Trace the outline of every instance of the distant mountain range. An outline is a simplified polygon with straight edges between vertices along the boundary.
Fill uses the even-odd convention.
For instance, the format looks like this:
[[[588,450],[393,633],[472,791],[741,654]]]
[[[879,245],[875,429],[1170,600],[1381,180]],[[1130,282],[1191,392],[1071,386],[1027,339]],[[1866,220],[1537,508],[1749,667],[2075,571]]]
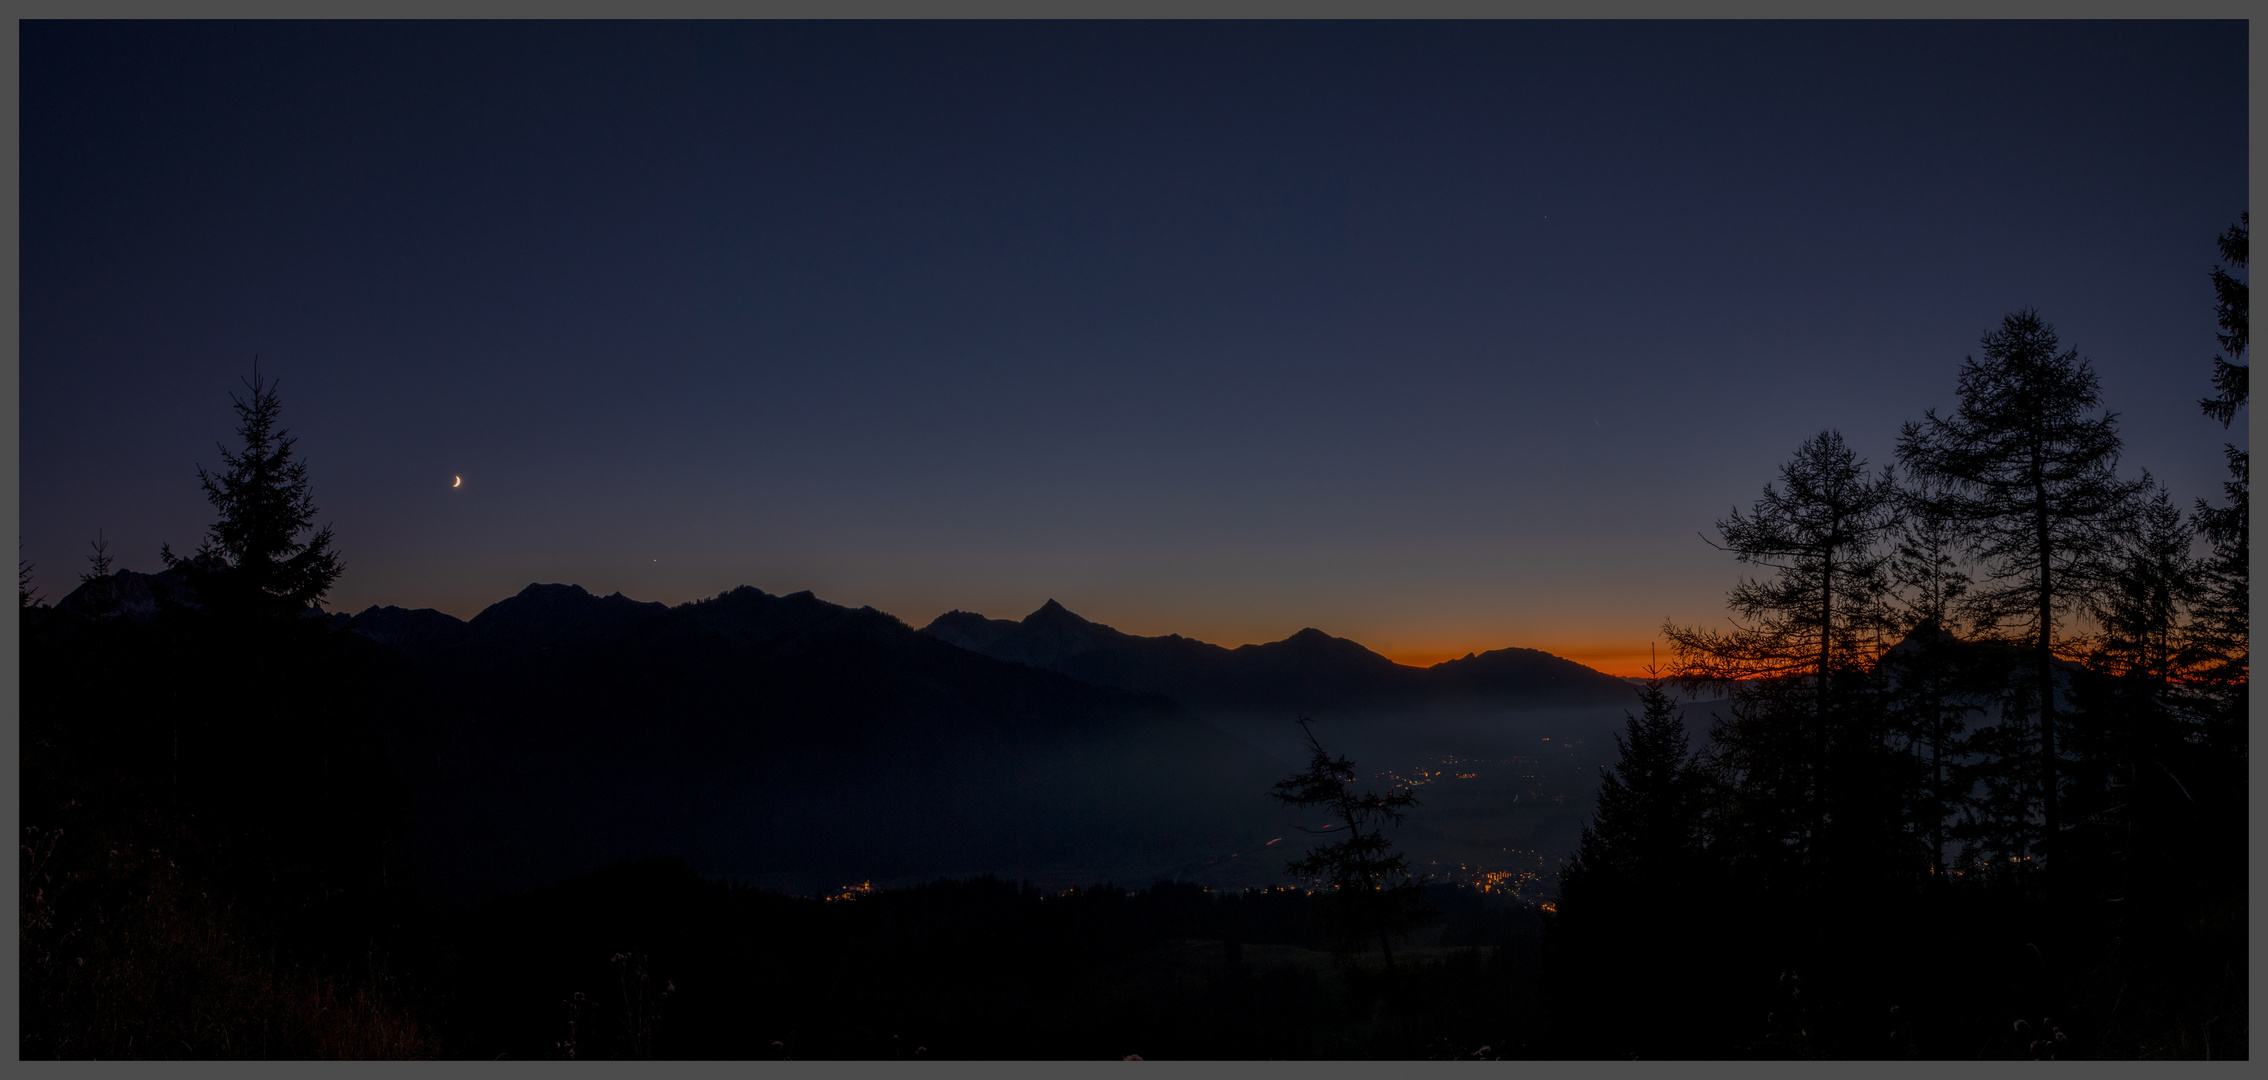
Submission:
[[[869,608],[847,609],[802,593],[777,597],[746,587],[677,608],[539,583],[463,622],[441,612],[375,606],[352,617],[352,631],[399,649],[427,683],[430,714],[406,722],[400,741],[411,767],[425,858],[451,890],[477,892],[533,885],[630,855],[677,853],[707,872],[840,884],[832,878],[996,871],[1044,876],[1049,869],[1089,877],[1167,873],[1179,863],[1255,848],[1276,814],[1264,796],[1280,765],[1160,695],[1123,692],[967,651]]]
[[[1538,650],[1519,648],[1498,649],[1422,668],[1395,663],[1355,642],[1309,628],[1277,642],[1228,648],[1176,635],[1146,637],[1126,634],[1080,617],[1052,600],[1017,622],[957,610],[938,617],[920,632],[977,653],[1063,674],[1100,687],[1161,694],[1202,714],[1275,712],[1310,715],[1616,707],[1634,704],[1635,692],[1629,682]]]

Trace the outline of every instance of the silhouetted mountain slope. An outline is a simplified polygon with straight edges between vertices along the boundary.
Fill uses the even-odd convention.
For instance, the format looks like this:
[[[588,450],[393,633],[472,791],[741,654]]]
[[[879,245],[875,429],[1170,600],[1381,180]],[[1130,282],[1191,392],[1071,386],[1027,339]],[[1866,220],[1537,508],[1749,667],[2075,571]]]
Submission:
[[[147,624],[155,620],[161,599],[177,603],[193,604],[196,596],[185,584],[180,570],[169,569],[153,574],[120,570],[93,581],[83,582],[54,605],[55,612],[92,617],[104,601],[113,604],[115,613],[133,623]]]
[[[1232,649],[1178,636],[1138,637],[1080,618],[1052,600],[1018,624],[955,611],[935,620],[921,632],[981,654],[1071,676],[1100,687],[1162,693],[1191,708],[1249,710],[1311,708],[1376,696],[1382,680],[1394,680],[1396,665],[1356,645],[1310,630],[1284,642]]]
[[[1515,647],[1495,650],[1437,664],[1425,669],[1429,691],[1440,699],[1498,702],[1523,701],[1539,706],[1560,707],[1584,705],[1628,705],[1632,699],[1623,680],[1539,650]]]
[[[1242,849],[1269,815],[1263,795],[1277,768],[1261,754],[1160,697],[1110,690],[959,649],[869,608],[850,610],[803,593],[777,597],[747,587],[678,608],[590,594],[571,585],[533,585],[464,623],[437,612],[372,607],[354,618],[355,631],[398,647],[429,682],[442,722],[418,725],[413,767],[428,858],[448,885],[470,890],[533,884],[637,854],[680,854],[708,873],[880,875],[1084,866],[1100,872]]]
[[[1626,706],[1636,701],[1634,689],[1621,680],[1535,649],[1503,649],[1423,668],[1397,664],[1354,642],[1308,628],[1278,642],[1227,648],[1177,636],[1138,637],[1083,619],[1052,600],[1018,623],[955,610],[937,618],[921,632],[984,655],[1062,673],[1099,686],[1162,694],[1201,713],[1426,711],[1447,708],[1521,709]]]
[[[471,632],[464,621],[433,609],[405,609],[393,606],[378,607],[374,606],[352,617],[349,628],[372,640],[397,647],[407,653],[422,653],[462,641]]]

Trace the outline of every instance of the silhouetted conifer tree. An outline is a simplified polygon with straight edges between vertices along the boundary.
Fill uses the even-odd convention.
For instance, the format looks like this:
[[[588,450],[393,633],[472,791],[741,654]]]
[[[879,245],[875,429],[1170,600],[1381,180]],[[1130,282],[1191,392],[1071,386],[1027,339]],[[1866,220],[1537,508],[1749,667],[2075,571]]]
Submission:
[[[196,553],[185,559],[164,546],[160,553],[167,566],[185,570],[202,603],[245,615],[288,616],[300,614],[319,602],[342,571],[327,525],[306,536],[318,511],[310,496],[306,462],[293,460],[294,439],[278,425],[282,407],[275,388],[256,369],[246,382],[250,398],[231,398],[238,416],[241,451],[219,448],[226,471],[215,474],[198,467],[199,483],[219,515]]]
[[[1286,865],[1286,872],[1325,886],[1322,910],[1337,949],[1359,949],[1370,939],[1378,941],[1388,973],[1393,971],[1392,940],[1430,920],[1423,882],[1409,871],[1404,855],[1396,851],[1384,828],[1399,824],[1417,800],[1405,787],[1382,794],[1352,789],[1357,777],[1352,759],[1332,756],[1322,747],[1308,720],[1299,720],[1312,758],[1307,769],[1278,783],[1269,794],[1277,801],[1300,808],[1321,808],[1335,821],[1321,830],[1302,830],[1328,834],[1333,838]]]
[[[1959,620],[1958,605],[1973,582],[1962,556],[1963,539],[1958,523],[1950,514],[1946,491],[1925,483],[1900,493],[1901,523],[1888,569],[1895,588],[1892,599],[1901,610],[1900,625],[1907,630],[1927,624],[1955,634]]]
[[[2217,696],[2232,721],[2240,718],[2242,690],[2248,681],[2249,625],[2248,453],[2230,446],[2227,450],[2232,478],[2222,484],[2228,505],[2216,508],[2199,499],[2193,517],[2199,531],[2211,545],[2210,554],[2199,569],[2201,590],[2197,608],[2196,644],[2202,665],[2196,674],[2205,689]]]
[[[1961,790],[1953,781],[1961,757],[1970,715],[1981,713],[1992,685],[1979,655],[1964,642],[1957,606],[1972,581],[1960,555],[1961,538],[1957,524],[1946,512],[1942,492],[1923,487],[1901,492],[1902,524],[1889,567],[1898,626],[1905,632],[1900,642],[1881,657],[1891,730],[1903,736],[1914,759],[1914,787],[1909,797],[1913,827],[1929,843],[1931,872],[1936,880],[1944,880],[1948,830],[1961,802]]]
[[[1764,847],[1746,843],[1752,824],[1742,816],[1767,809],[1720,782],[1703,755],[1693,754],[1680,707],[1661,678],[1655,678],[1642,689],[1640,712],[1629,714],[1616,742],[1619,760],[1601,776],[1595,810],[1574,857],[1562,871],[1559,898],[1550,919],[1547,961],[1555,991],[1548,1011],[1575,1053],[1613,1056],[1686,1057],[1726,1052],[1740,1004],[1720,992],[1734,971],[1752,962],[1759,945],[1747,918],[1772,871],[1745,857]],[[1782,679],[1774,685],[1805,690],[1794,681]],[[1781,715],[1807,715],[1800,706]]]
[[[88,557],[90,569],[79,574],[86,603],[85,612],[89,617],[99,620],[112,618],[118,613],[119,599],[112,576],[113,560],[109,553],[107,541],[98,530],[98,538],[90,543],[91,550]]]
[[[1734,632],[1667,626],[1665,631],[1678,655],[1680,677],[1716,679],[1808,675],[1822,712],[1827,708],[1830,673],[1869,662],[1887,625],[1883,573],[1887,557],[1876,545],[1896,524],[1898,495],[1888,473],[1872,474],[1836,431],[1825,431],[1805,442],[1781,469],[1781,486],[1768,485],[1748,516],[1737,510],[1717,524],[1724,549],[1741,563],[1774,571],[1770,579],[1744,579],[1728,596],[1728,605],[1736,615]]]
[[[2194,642],[2201,660],[2189,688],[2205,703],[2211,738],[2227,752],[2241,752],[2249,669],[2249,453],[2230,444],[2225,449],[2231,478],[2223,484],[2227,506],[2215,507],[2198,499],[2194,518],[2213,550],[2201,570],[2202,592],[2197,603]],[[2219,394],[2200,402],[2206,413],[2227,427],[2248,399],[2248,366],[2234,363],[2248,351],[2248,285],[2217,267],[2213,273],[2221,342],[2229,356],[2215,358],[2214,382]],[[2240,270],[2248,267],[2248,213],[2218,241],[2223,261]]]
[[[406,920],[406,796],[379,735],[384,649],[308,616],[340,572],[329,531],[314,528],[305,467],[276,423],[281,408],[272,384],[255,373],[249,398],[236,401],[241,449],[223,448],[224,472],[199,474],[218,519],[196,556],[160,552],[190,588],[159,591],[157,619],[146,624],[101,617],[117,603],[109,543],[98,534],[71,618],[48,618],[28,639],[24,702],[24,825],[40,844],[39,919],[24,935],[41,962],[26,974],[25,1045],[41,1056],[219,1056],[418,1052],[423,1044],[395,1004],[376,997],[386,943]]]
[[[1815,864],[1834,846],[1849,854],[1866,850],[1893,811],[1882,805],[1884,735],[1870,670],[1889,628],[1887,553],[1880,544],[1898,524],[1899,498],[1888,472],[1872,473],[1834,430],[1807,439],[1747,516],[1738,511],[1718,524],[1722,548],[1746,564],[1773,570],[1772,578],[1746,578],[1728,595],[1736,629],[1729,632],[1665,624],[1664,632],[1677,656],[1677,676],[1686,681],[1739,679],[1729,716],[1713,730],[1710,755],[1746,810],[1732,813],[1759,848]]]
[[[2181,804],[2194,802],[2179,775],[2202,779],[2191,766],[2196,721],[2178,688],[2195,661],[2187,615],[2201,591],[2191,550],[2195,535],[2162,486],[2135,511],[2105,587],[2091,599],[2090,610],[2099,629],[2082,675],[2074,681],[2075,721],[2072,726],[2071,788],[2075,803],[2068,840],[2072,858],[2084,865],[2105,897],[2137,897],[2146,878],[2158,882],[2185,876],[2179,866],[2158,865],[2137,876],[2135,857],[2163,856],[2179,850],[2196,856],[2177,834],[2198,824]]]
[[[2199,561],[2190,554],[2196,532],[2172,503],[2170,493],[2145,473],[2143,480],[2154,489],[2131,510],[2117,552],[2109,559],[2109,578],[2087,597],[2087,609],[2100,629],[2089,662],[2145,687],[2151,696],[2166,696],[2177,677],[2188,673],[2197,659],[2188,639],[2186,615],[2202,595]]]
[[[379,737],[373,651],[369,643],[311,616],[342,571],[330,528],[316,528],[306,462],[295,458],[295,440],[279,424],[282,408],[275,383],[254,370],[243,397],[232,395],[240,448],[221,447],[223,471],[198,470],[200,484],[217,517],[192,557],[161,548],[161,557],[184,577],[189,604],[161,602],[158,636],[185,689],[167,715],[184,813],[195,815],[242,900],[306,941],[353,924],[398,885],[407,800]]]
[[[2221,329],[2218,337],[2228,356],[2216,356],[2213,379],[2217,394],[2201,400],[2200,404],[2207,414],[2227,425],[2233,420],[2235,412],[2248,400],[2248,365],[2235,363],[2248,349],[2248,283],[2231,276],[2224,267],[2215,267],[2211,274],[2217,301],[2216,316]],[[2249,213],[2245,214],[2217,240],[2222,261],[2229,266],[2242,270],[2248,268],[2248,237]]]
[[[2138,485],[2115,475],[2120,446],[2115,414],[2100,410],[2096,374],[2075,350],[2061,350],[2054,329],[2029,309],[2010,315],[1981,341],[1982,360],[1966,359],[1959,374],[1960,403],[1952,415],[1940,417],[1934,409],[1902,429],[1898,454],[1912,475],[1946,487],[1943,507],[1965,530],[1987,577],[1965,597],[1964,610],[1985,632],[2012,625],[2030,650],[2029,704],[2043,847],[2052,847],[2060,830],[2056,658],[2071,652],[2059,630],[2062,617],[2082,606],[2104,578],[2101,560]]]
[[[1626,714],[1625,731],[1615,736],[1619,761],[1602,774],[1592,821],[1582,830],[1579,852],[1562,873],[1562,893],[1572,905],[1593,886],[1640,891],[1674,890],[1685,882],[1702,842],[1702,793],[1683,719],[1659,678],[1642,689],[1640,714]]]

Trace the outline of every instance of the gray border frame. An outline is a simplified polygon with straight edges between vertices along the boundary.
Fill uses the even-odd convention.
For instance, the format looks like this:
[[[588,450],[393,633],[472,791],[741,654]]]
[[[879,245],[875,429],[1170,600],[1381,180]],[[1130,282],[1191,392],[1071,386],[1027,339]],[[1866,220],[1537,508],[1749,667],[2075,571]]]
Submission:
[[[1969,2],[1805,4],[1783,0],[1596,0],[1029,0],[648,0],[559,0],[546,4],[491,0],[404,3],[338,2],[316,5],[234,0],[171,4],[147,0],[18,0],[16,12],[0,28],[0,254],[0,399],[5,399],[1,514],[12,531],[20,531],[20,20],[30,19],[143,18],[615,18],[634,19],[867,18],[1368,18],[2039,19],[2046,18],[2249,19],[2255,8],[2237,0],[2182,0],[2153,4],[2122,0],[1974,0]],[[571,1070],[587,1075],[767,1075],[814,1077],[925,1074],[1057,1077],[1122,1067],[1115,1063],[995,1062],[582,1063],[389,1063],[205,1062],[137,1066],[103,1063],[34,1064],[43,1074],[106,1075],[161,1069],[170,1074],[274,1076],[373,1072],[500,1076]],[[1649,1063],[1544,1061],[1496,1064],[1400,1063],[1396,1069],[1463,1069],[1588,1077],[1885,1075],[1989,1076],[2021,1066],[1984,1062],[1793,1062]],[[0,816],[12,837],[20,827],[20,623],[9,619],[0,626]],[[1363,1062],[1160,1063],[1175,1073],[1269,1077],[1364,1076],[1376,1068]],[[2250,109],[2249,201],[2257,201],[2263,175],[2261,48],[2268,25],[2252,19],[2247,29]],[[2250,1070],[2247,1062],[2182,1064],[2063,1062],[2057,1069],[2089,1076],[2153,1075],[2169,1067],[2231,1077]],[[0,985],[0,1038],[20,1048],[19,939],[0,938],[0,960],[12,976]],[[2257,794],[2268,768],[2253,757],[2248,852],[2252,895],[2258,895],[2265,876],[2257,856],[2264,815]],[[2260,1029],[2260,919],[2250,911],[2250,1030]],[[20,876],[12,871],[0,885],[7,909],[20,914]],[[2249,705],[2253,731],[2260,730],[2264,709],[2257,699]]]

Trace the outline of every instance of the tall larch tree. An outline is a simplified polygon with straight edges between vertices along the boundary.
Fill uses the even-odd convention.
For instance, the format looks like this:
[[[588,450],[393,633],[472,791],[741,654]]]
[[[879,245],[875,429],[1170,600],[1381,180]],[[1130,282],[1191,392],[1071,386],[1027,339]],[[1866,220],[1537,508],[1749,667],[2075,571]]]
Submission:
[[[1897,525],[1897,490],[1887,471],[1876,473],[1832,429],[1804,441],[1747,515],[1736,509],[1718,524],[1720,547],[1744,564],[1771,571],[1771,576],[1744,578],[1727,596],[1735,627],[1730,631],[1665,624],[1664,633],[1676,656],[1676,675],[1682,680],[1762,680],[1745,708],[1736,708],[1736,723],[1719,731],[1728,740],[1755,734],[1761,756],[1736,752],[1760,768],[1735,770],[1777,775],[1768,803],[1808,802],[1814,829],[1830,816],[1829,762],[1852,734],[1836,706],[1837,687],[1879,655],[1887,626],[1884,537]],[[1810,701],[1808,718],[1790,717],[1788,707],[1799,693]],[[1791,719],[1805,729],[1800,735],[1791,729]]]
[[[1948,515],[1961,522],[1985,576],[1966,596],[1963,610],[1988,633],[2011,627],[2028,651],[2031,683],[2027,693],[2034,723],[2042,855],[2050,855],[2060,828],[2055,662],[2070,650],[2061,622],[2092,596],[2106,576],[2101,557],[2109,551],[2139,485],[2116,475],[2120,449],[2116,414],[2101,409],[2095,372],[2075,349],[2063,349],[2053,328],[2031,309],[2007,315],[1999,328],[1982,335],[1981,358],[1965,358],[1958,377],[1959,404],[1950,416],[1933,410],[1902,428],[1897,454],[1911,475],[1946,488],[1942,504]]]

